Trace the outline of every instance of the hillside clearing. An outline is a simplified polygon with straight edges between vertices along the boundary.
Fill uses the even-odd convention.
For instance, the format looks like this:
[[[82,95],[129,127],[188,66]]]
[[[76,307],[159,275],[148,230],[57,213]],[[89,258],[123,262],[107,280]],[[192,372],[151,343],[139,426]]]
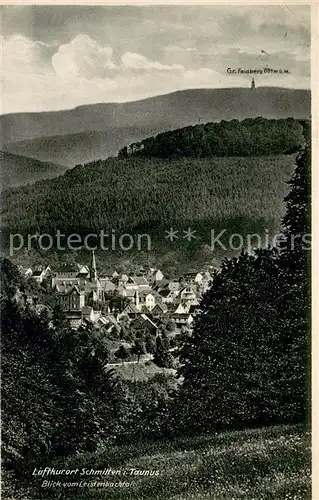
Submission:
[[[160,374],[167,375],[176,376],[176,370],[168,368],[161,368],[152,362],[148,362],[144,363],[140,362],[141,363],[120,363],[115,366],[111,364],[107,367],[115,369],[116,373],[120,376],[125,380],[134,381],[143,381],[148,380],[156,375]]]

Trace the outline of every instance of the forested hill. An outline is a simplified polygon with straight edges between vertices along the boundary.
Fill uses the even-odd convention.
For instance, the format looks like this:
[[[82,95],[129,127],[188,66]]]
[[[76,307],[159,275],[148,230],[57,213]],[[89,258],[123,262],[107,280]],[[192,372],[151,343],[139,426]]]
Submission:
[[[145,139],[137,143],[133,143],[128,147],[122,148],[119,152],[119,157],[136,156],[168,158],[176,157],[247,156],[258,156],[282,154],[291,154],[298,151],[304,142],[302,122],[291,118],[276,120],[268,120],[262,117],[250,118],[240,121],[234,119],[228,122],[223,120],[219,123],[200,124],[166,132]]]
[[[48,233],[54,236],[58,229],[64,234],[76,233],[81,235],[114,229],[117,236],[128,232],[133,235],[148,233],[152,238],[152,250],[159,251],[164,255],[182,245],[181,253],[190,245],[184,238],[172,245],[165,237],[165,231],[172,227],[181,231],[190,227],[196,230],[198,238],[193,241],[193,249],[197,250],[210,243],[210,229],[220,230],[225,228],[231,232],[245,234],[260,231],[278,229],[283,211],[283,200],[288,188],[286,183],[293,171],[295,155],[280,155],[267,157],[198,159],[188,158],[170,160],[137,158],[120,159],[112,158],[72,169],[60,177],[21,188],[9,190],[4,193],[2,205],[2,220],[4,237],[11,233],[33,234],[38,233]],[[184,252],[179,260],[186,262]],[[105,252],[106,259],[111,253]]]
[[[53,178],[65,172],[66,168],[62,165],[45,162],[42,162],[33,158],[12,154],[4,151],[0,151],[0,186],[1,190],[24,185],[29,183],[33,183],[40,180]]]

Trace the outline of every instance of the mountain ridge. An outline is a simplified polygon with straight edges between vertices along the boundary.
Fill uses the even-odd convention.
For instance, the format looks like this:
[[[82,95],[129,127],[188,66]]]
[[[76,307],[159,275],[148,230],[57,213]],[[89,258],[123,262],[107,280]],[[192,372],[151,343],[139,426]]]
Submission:
[[[194,88],[178,90],[163,94],[159,94],[152,96],[134,100],[124,101],[109,101],[111,102],[102,101],[95,103],[87,104],[83,104],[70,108],[61,109],[57,110],[39,111],[27,111],[7,113],[0,114],[0,118],[6,116],[14,115],[46,113],[59,113],[62,111],[73,111],[78,109],[91,107],[103,105],[114,105],[123,104],[138,103],[151,100],[160,97],[176,94],[180,94],[184,92],[202,91],[221,90],[230,90],[239,89],[247,90],[247,87],[224,87],[222,88]],[[293,91],[310,92],[310,89],[296,89],[287,87],[267,86],[259,86],[258,89],[273,89]]]
[[[179,90],[171,93],[159,95],[139,100],[120,103],[109,102],[80,105],[72,109],[55,111],[10,113],[0,116],[0,124],[5,132],[3,143],[16,142],[24,139],[93,130],[103,130],[109,126],[131,126],[137,123],[141,126],[145,122],[149,124],[149,120],[155,120],[151,112],[157,111],[161,112],[161,120],[164,124],[168,122],[167,112],[175,121],[189,119],[191,114],[194,121],[200,118],[199,111],[205,111],[210,116],[206,121],[211,121],[216,110],[221,114],[217,119],[223,119],[223,114],[236,113],[236,109],[242,102],[244,110],[249,112],[254,110],[248,104],[265,104],[261,99],[265,100],[268,107],[264,109],[265,113],[273,113],[277,114],[291,112],[298,114],[297,118],[308,118],[310,114],[310,90],[298,89],[291,89],[279,87],[259,87],[254,90],[246,88],[198,89]],[[16,118],[21,119],[26,117],[30,118],[29,125],[32,125],[32,119],[37,121],[26,130],[21,124],[18,129],[14,122]],[[212,97],[217,97],[214,103],[214,111],[212,107],[207,109],[207,105]],[[193,106],[204,105],[205,109],[198,110],[195,116]],[[86,117],[86,124],[74,123],[77,119]],[[110,111],[110,116],[96,116],[101,112]],[[176,109],[182,106],[181,115],[176,117]],[[191,109],[183,109],[184,102],[188,102]],[[83,115],[81,114],[94,111],[92,116]],[[59,123],[53,123],[52,119],[59,117]],[[41,129],[35,126],[41,121]],[[225,100],[229,107],[225,109],[225,102],[221,102]],[[261,110],[256,105],[256,112]],[[279,107],[276,105],[279,98]],[[65,124],[61,123],[63,117]],[[44,120],[49,118],[49,123]],[[16,131],[12,130],[15,125]],[[299,100],[295,100],[297,96]]]
[[[69,110],[48,112],[11,114],[0,117],[0,130],[2,130],[2,149],[14,154],[31,157],[47,162],[62,164],[68,167],[116,155],[121,148],[150,136],[191,125],[226,120],[262,117],[270,119],[278,119],[292,117],[298,119],[311,118],[311,93],[307,90],[276,87],[259,87],[254,90],[247,88],[209,89],[198,89],[182,90],[145,99],[123,103],[100,103],[85,105]]]

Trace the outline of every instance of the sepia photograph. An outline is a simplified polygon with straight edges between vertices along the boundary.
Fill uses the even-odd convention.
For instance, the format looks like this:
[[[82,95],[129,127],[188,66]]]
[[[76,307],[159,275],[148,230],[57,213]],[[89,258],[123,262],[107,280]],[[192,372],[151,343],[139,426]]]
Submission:
[[[312,499],[311,300],[312,245],[311,226],[313,88],[314,72],[311,66],[313,6],[305,4],[252,5],[248,4],[99,4],[9,4],[1,6],[1,108],[0,112],[1,268],[1,498],[11,500],[306,500]]]

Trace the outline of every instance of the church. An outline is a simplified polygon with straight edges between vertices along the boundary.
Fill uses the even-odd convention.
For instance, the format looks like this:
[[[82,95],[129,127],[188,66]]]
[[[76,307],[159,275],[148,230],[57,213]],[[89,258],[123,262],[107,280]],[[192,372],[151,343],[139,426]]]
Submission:
[[[104,303],[104,290],[101,281],[98,276],[96,264],[96,260],[94,250],[92,253],[91,263],[89,268],[76,269],[71,266],[63,266],[52,280],[52,287],[57,292],[61,308],[66,311],[80,310],[87,305],[92,305],[95,303]]]

